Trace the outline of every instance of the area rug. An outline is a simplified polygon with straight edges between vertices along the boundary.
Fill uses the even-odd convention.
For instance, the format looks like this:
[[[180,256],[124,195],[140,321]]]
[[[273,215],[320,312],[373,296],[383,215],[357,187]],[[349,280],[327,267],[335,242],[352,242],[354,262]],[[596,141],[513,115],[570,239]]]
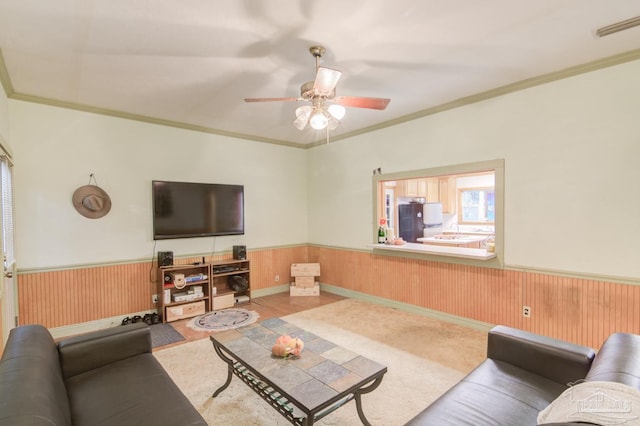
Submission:
[[[346,348],[387,366],[388,371],[378,389],[362,397],[364,414],[373,425],[403,425],[457,382],[485,358],[487,333],[413,314],[353,299],[348,299],[283,317],[287,321]],[[154,355],[205,419],[209,425],[289,425],[286,420],[238,379],[234,377],[229,387],[214,399],[210,396],[227,379],[227,365],[218,358],[208,338],[156,351]],[[315,424],[321,425],[361,425],[355,405],[352,401]],[[183,362],[187,358],[198,362]]]
[[[150,326],[152,346],[154,348],[167,345],[185,340],[183,336],[169,324],[160,323],[151,325]]]
[[[187,325],[191,328],[198,330],[221,331],[233,329],[252,324],[259,318],[259,314],[257,312],[244,309],[232,308],[216,311],[215,311],[196,317],[188,322]]]

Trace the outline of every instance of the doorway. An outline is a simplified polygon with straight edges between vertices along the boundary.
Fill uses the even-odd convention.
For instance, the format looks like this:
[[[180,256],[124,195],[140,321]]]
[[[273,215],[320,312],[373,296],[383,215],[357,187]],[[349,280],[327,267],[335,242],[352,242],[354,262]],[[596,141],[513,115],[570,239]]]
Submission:
[[[17,325],[17,292],[15,284],[16,279],[15,268],[14,232],[13,221],[13,198],[12,169],[13,165],[9,156],[2,150],[0,153],[0,223],[1,227],[0,238],[0,247],[2,248],[3,264],[3,272],[0,276],[0,292],[2,315],[2,341],[3,347],[8,337],[10,330]]]

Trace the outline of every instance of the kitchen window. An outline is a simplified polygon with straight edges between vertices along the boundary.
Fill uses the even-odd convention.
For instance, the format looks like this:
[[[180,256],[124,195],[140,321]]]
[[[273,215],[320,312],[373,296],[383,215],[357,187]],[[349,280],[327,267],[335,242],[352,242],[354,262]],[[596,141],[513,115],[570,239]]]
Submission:
[[[466,188],[458,190],[459,195],[458,224],[477,224],[481,225],[494,224],[495,220],[495,189],[492,187],[488,188]]]

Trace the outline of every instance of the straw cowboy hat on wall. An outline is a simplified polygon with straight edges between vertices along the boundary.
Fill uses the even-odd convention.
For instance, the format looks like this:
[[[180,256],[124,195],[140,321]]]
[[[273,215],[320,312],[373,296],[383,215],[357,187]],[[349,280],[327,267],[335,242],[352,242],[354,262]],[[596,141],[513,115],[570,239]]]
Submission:
[[[111,210],[111,201],[109,195],[102,189],[96,185],[89,184],[80,187],[73,193],[72,202],[76,210],[82,215],[88,218],[94,219],[103,217]]]

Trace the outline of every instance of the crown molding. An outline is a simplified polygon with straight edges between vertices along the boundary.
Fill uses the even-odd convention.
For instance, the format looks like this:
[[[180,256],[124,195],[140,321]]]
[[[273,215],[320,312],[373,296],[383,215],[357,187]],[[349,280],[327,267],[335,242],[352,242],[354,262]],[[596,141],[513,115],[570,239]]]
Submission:
[[[0,83],[2,86],[6,96],[9,98],[14,94],[14,90],[11,81],[6,65],[2,51],[0,47]]]
[[[282,140],[273,139],[240,133],[227,131],[208,127],[154,117],[131,113],[115,110],[59,100],[20,93],[14,93],[9,97],[12,99],[69,109],[124,119],[176,128],[234,138],[254,141],[299,148],[304,148],[304,145]]]
[[[421,118],[519,91],[586,73],[633,61],[640,59],[640,48],[630,51],[538,76],[516,82],[483,92],[461,98],[377,124],[329,138],[329,143],[347,139]],[[208,127],[109,109],[80,104],[15,92],[0,48],[0,82],[8,98],[81,111],[136,121],[228,137],[303,149],[308,149],[327,144],[326,138],[307,144],[302,144],[284,140],[267,138],[235,132],[226,131]]]
[[[549,83],[625,63],[640,60],[640,49],[633,50],[594,61],[512,83],[507,85],[458,99],[375,125],[339,135],[330,141],[333,142],[372,132],[421,118],[505,95]],[[325,144],[327,140],[320,140],[306,146],[310,148]]]

